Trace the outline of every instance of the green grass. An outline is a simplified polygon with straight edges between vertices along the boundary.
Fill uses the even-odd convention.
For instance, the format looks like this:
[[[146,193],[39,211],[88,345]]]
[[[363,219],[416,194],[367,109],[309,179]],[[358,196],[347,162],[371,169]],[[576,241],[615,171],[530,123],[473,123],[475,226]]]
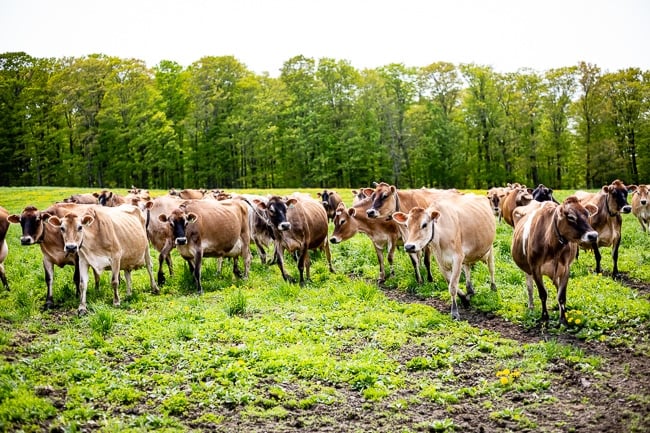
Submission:
[[[173,252],[176,275],[153,296],[145,270],[133,272],[134,294],[114,308],[108,272],[103,274],[99,293],[91,286],[88,291],[89,315],[79,318],[71,268],[55,269],[54,294],[56,309],[44,312],[45,288],[39,248],[19,246],[19,227],[12,225],[8,235],[10,252],[5,264],[12,291],[0,293],[0,431],[79,431],[93,426],[101,431],[183,431],[225,424],[234,408],[242,419],[281,422],[297,412],[345,404],[352,394],[368,408],[382,407],[397,414],[415,405],[433,405],[452,415],[468,399],[483,407],[485,418],[530,430],[539,423],[522,407],[513,407],[503,401],[514,392],[551,405],[554,399],[551,384],[560,379],[551,368],[559,362],[582,374],[597,378],[602,367],[602,359],[553,340],[525,344],[450,318],[449,314],[419,303],[405,304],[390,300],[383,290],[403,291],[449,301],[446,284],[433,264],[435,282],[417,285],[408,258],[399,250],[395,257],[395,276],[388,279],[384,288],[375,286],[378,270],[374,250],[363,234],[331,249],[337,274],[330,274],[322,256],[312,259],[312,281],[302,287],[284,282],[277,266],[263,266],[255,255],[248,280],[235,278],[229,265],[218,274],[214,259],[204,264],[204,295],[198,296],[186,264]],[[624,345],[647,357],[650,353],[646,334],[650,311],[647,292],[632,290],[607,277],[593,275],[593,254],[582,253],[573,267],[568,292],[568,310],[581,321],[580,326],[559,329],[554,287],[549,283],[550,334],[567,334],[599,344]],[[496,241],[498,293],[489,290],[487,267],[478,263],[472,273],[477,294],[472,300],[472,308],[499,316],[523,329],[534,328],[541,313],[537,296],[534,312],[527,312],[525,280],[509,255],[510,227],[500,224]],[[643,235],[637,222],[626,214],[619,266],[633,278],[650,282],[648,255],[650,236]],[[28,203],[42,208],[79,190],[62,188],[0,188],[0,203],[16,214]],[[435,420],[404,423],[404,431],[457,431],[455,420],[442,415]],[[608,248],[603,249],[604,269],[612,268]],[[287,260],[288,272],[297,274],[293,260]],[[635,398],[647,402],[647,394]]]

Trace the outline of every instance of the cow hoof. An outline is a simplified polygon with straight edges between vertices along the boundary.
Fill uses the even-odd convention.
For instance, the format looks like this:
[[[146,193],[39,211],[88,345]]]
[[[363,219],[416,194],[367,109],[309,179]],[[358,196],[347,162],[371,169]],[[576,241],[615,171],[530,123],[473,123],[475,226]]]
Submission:
[[[452,311],[451,315],[453,320],[459,321],[461,320],[460,315],[458,312],[459,311]]]
[[[87,309],[83,308],[79,308],[77,313],[79,317],[82,317],[88,314]]]

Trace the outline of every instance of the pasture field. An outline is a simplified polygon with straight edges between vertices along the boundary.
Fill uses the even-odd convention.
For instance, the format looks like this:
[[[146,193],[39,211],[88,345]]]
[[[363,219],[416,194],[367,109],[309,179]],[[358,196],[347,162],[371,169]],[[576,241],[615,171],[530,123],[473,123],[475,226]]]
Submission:
[[[490,291],[487,266],[477,263],[472,274],[477,292],[469,308],[460,308],[461,321],[450,319],[447,286],[433,262],[434,282],[417,285],[408,257],[399,249],[395,256],[395,274],[381,286],[376,285],[378,270],[374,248],[363,234],[341,244],[331,246],[335,274],[329,273],[323,254],[312,256],[312,280],[304,287],[284,282],[276,265],[262,265],[255,251],[249,279],[236,279],[227,260],[219,274],[214,259],[208,259],[203,271],[204,295],[198,297],[185,263],[174,250],[175,275],[153,296],[145,269],[133,272],[134,295],[127,297],[121,283],[122,306],[114,308],[108,272],[103,273],[99,292],[89,283],[88,296],[89,314],[79,318],[71,268],[55,269],[54,290],[55,308],[44,311],[45,289],[40,248],[20,246],[20,227],[11,225],[7,238],[10,253],[5,263],[11,289],[0,293],[0,431],[51,432],[482,432],[650,432],[650,239],[632,215],[625,215],[619,265],[625,276],[616,282],[606,273],[612,268],[611,248],[602,248],[604,275],[595,275],[593,253],[582,251],[572,268],[567,297],[569,328],[559,327],[554,288],[548,279],[550,324],[542,328],[537,321],[541,313],[537,293],[535,311],[528,312],[525,277],[510,258],[511,227],[499,223],[495,245],[497,293]],[[45,188],[0,188],[0,205],[17,214],[28,204],[42,209],[74,193],[96,190],[49,187]],[[297,277],[295,262],[286,259],[287,271]],[[338,189],[349,206],[352,192]],[[156,271],[158,253],[151,249]],[[558,200],[571,192],[557,191]],[[154,197],[167,191],[151,191]]]

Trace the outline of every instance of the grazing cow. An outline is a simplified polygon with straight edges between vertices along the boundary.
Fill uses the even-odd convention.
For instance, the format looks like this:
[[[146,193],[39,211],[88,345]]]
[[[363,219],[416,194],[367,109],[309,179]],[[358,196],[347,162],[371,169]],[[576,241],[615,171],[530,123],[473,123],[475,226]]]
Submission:
[[[490,206],[483,196],[471,194],[461,194],[440,199],[427,208],[414,207],[408,212],[394,212],[393,219],[399,224],[407,226],[408,234],[404,242],[404,249],[408,252],[417,252],[430,248],[437,261],[440,271],[446,279],[451,297],[451,314],[454,319],[460,319],[456,300],[457,294],[465,306],[469,305],[469,298],[474,292],[470,276],[470,266],[480,260],[488,265],[492,290],[496,290],[494,275],[494,258],[493,245],[496,235],[496,223]],[[460,291],[458,287],[461,270],[464,270],[467,293]]]
[[[126,203],[125,197],[108,190],[103,190],[99,193],[94,193],[94,194],[98,201],[100,205],[110,207],[116,207]]]
[[[4,261],[8,254],[8,247],[6,241],[6,234],[8,230],[10,223],[8,219],[9,214],[7,210],[0,206],[0,278],[5,288],[9,290],[9,287],[7,279],[4,265]]]
[[[152,245],[159,253],[158,262],[157,281],[159,285],[165,284],[165,278],[163,270],[163,264],[166,263],[168,268],[170,277],[174,276],[173,263],[171,256],[171,252],[174,247],[172,232],[170,224],[160,221],[159,216],[170,214],[172,210],[178,207],[183,202],[178,198],[173,196],[162,196],[146,202],[145,207],[147,213],[146,224],[147,236]]]
[[[570,196],[560,204],[545,202],[542,206],[528,214],[515,226],[511,246],[511,253],[515,262],[526,274],[528,295],[528,308],[533,309],[533,280],[537,287],[542,306],[541,321],[548,322],[549,317],[546,304],[547,291],[544,285],[543,276],[549,277],[557,289],[557,299],[560,311],[560,323],[566,325],[566,292],[570,271],[570,267],[576,256],[578,243],[592,243],[597,241],[598,234],[589,223],[589,217],[599,211],[593,204],[582,205],[575,196]]]
[[[79,270],[80,304],[77,311],[81,315],[87,313],[86,294],[89,267],[98,273],[110,268],[112,272],[111,282],[113,289],[113,304],[117,307],[120,303],[119,292],[120,270],[124,271],[128,295],[132,294],[131,271],[145,266],[149,275],[151,289],[155,294],[159,291],[153,276],[151,259],[149,253],[149,246],[146,233],[144,216],[139,208],[129,205],[116,207],[94,207],[70,211],[62,217],[52,216],[48,219],[48,223],[58,229],[63,239],[65,252],[79,255]]]
[[[248,212],[248,205],[240,200],[224,201],[208,200],[190,200],[183,203],[168,214],[161,214],[158,219],[162,222],[166,222],[171,226],[173,241],[181,256],[186,260],[193,275],[195,284],[199,294],[203,293],[201,278],[202,261],[204,257],[233,257],[233,274],[247,279],[251,262],[250,243],[250,232]],[[238,259],[241,255],[244,263],[244,269],[243,273],[239,270]]]
[[[492,187],[487,192],[487,196],[491,205],[493,214],[497,217],[500,223],[502,217],[501,206],[500,204],[510,190],[509,188],[505,187]]]
[[[339,203],[342,203],[342,200],[340,196],[337,192],[333,191],[324,190],[323,192],[318,192],[317,195],[321,200],[322,204],[326,211],[329,222],[333,220],[336,213]]]
[[[634,192],[632,198],[632,212],[637,218],[644,232],[650,233],[650,208],[648,203],[649,199],[649,186],[641,183]]]
[[[294,281],[286,271],[284,265],[284,249],[291,254],[298,253],[298,268],[300,276],[300,285],[305,285],[305,277],[310,280],[310,263],[309,250],[320,249],[324,250],[329,266],[330,272],[334,272],[332,265],[328,239],[328,219],[324,208],[317,200],[299,195],[286,198],[276,196],[270,197],[266,203],[255,201],[259,209],[264,211],[266,218],[271,224],[274,236],[275,258],[285,281]]]
[[[46,222],[52,216],[62,217],[69,212],[77,210],[82,212],[89,208],[89,205],[79,205],[72,203],[57,203],[42,211],[32,206],[26,206],[20,214],[10,215],[7,220],[11,223],[20,224],[22,230],[21,245],[26,246],[39,244],[43,257],[42,261],[46,286],[46,293],[45,310],[54,307],[52,289],[55,265],[61,268],[68,265],[76,267],[73,278],[78,296],[80,292],[80,280],[77,254],[65,251],[63,240],[58,229]],[[100,275],[95,272],[95,290],[99,290]]]
[[[62,201],[65,203],[88,204],[98,204],[99,202],[97,197],[95,194],[87,193],[82,194],[74,194],[67,198]]]
[[[169,190],[169,195],[177,196],[182,199],[186,200],[195,199],[200,199],[204,198],[207,192],[207,189],[185,189],[178,191],[173,188]]]
[[[513,212],[516,207],[528,205],[533,200],[532,189],[517,184],[512,186],[512,188],[500,202],[502,218],[510,226],[514,227]]]
[[[602,273],[600,247],[612,247],[612,256],[613,262],[612,277],[619,277],[618,262],[618,254],[621,238],[622,218],[620,213],[631,213],[631,207],[627,201],[628,191],[635,191],[637,187],[633,185],[626,187],[624,183],[617,179],[610,184],[603,186],[599,192],[593,193],[578,191],[575,194],[583,205],[590,203],[598,208],[598,212],[590,214],[589,223],[598,233],[597,240],[581,243],[580,247],[593,250],[596,262],[596,273]]]
[[[552,201],[559,205],[559,202],[554,198],[552,189],[540,183],[532,192],[533,201],[534,200],[539,202]]]
[[[378,284],[383,283],[387,277],[385,270],[384,255],[384,250],[387,251],[387,258],[389,265],[389,276],[394,275],[393,262],[396,246],[403,245],[401,228],[393,219],[369,218],[366,212],[373,203],[369,196],[363,200],[347,209],[343,203],[339,204],[334,221],[334,231],[330,239],[331,244],[340,243],[352,237],[359,232],[366,234],[370,239],[376,252],[379,266],[379,273]],[[419,267],[420,259],[420,253],[408,253],[410,259],[413,266],[417,282],[421,284],[423,280]],[[424,261],[428,281],[433,281],[430,266],[430,256],[429,251],[425,251]]]

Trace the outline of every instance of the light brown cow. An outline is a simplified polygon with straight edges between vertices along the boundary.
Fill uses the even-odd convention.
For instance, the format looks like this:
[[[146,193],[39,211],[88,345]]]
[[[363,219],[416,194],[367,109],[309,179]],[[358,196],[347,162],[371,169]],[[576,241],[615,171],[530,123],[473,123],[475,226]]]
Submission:
[[[632,212],[637,218],[644,232],[650,233],[650,207],[649,202],[650,198],[649,196],[650,186],[641,183],[634,192],[632,198]]]
[[[328,241],[328,221],[326,212],[321,203],[311,198],[300,195],[283,198],[275,196],[269,198],[267,203],[255,202],[259,209],[264,211],[266,218],[270,223],[274,232],[275,259],[281,271],[284,280],[294,282],[293,278],[286,272],[284,265],[284,250],[291,254],[298,253],[298,267],[301,285],[305,285],[305,277],[310,280],[310,263],[309,250],[322,249],[325,253],[329,266],[330,272],[334,272],[331,260],[331,254]]]
[[[74,194],[67,198],[62,201],[65,203],[88,204],[98,204],[99,202],[97,197],[95,194],[87,193],[81,194]]]
[[[456,300],[457,294],[465,306],[469,305],[469,298],[474,292],[470,276],[470,266],[479,261],[485,262],[490,270],[491,290],[496,290],[494,275],[494,258],[493,245],[496,235],[496,223],[489,203],[484,197],[471,194],[463,194],[439,199],[428,208],[414,207],[407,213],[398,211],[392,215],[397,223],[407,226],[408,234],[404,242],[404,249],[408,252],[416,252],[431,248],[441,272],[446,279],[451,297],[451,314],[454,319],[460,319]],[[462,269],[466,278],[466,294],[459,290],[458,285]]]
[[[385,270],[384,251],[386,251],[389,268],[389,277],[394,275],[393,263],[395,250],[398,245],[403,245],[400,229],[396,222],[391,219],[375,218],[369,218],[366,212],[372,204],[371,197],[367,197],[350,208],[345,207],[344,203],[339,204],[334,220],[334,230],[330,239],[331,244],[337,244],[349,239],[359,232],[366,234],[370,239],[376,252],[379,266],[379,273],[378,284],[383,283],[387,277]],[[419,267],[420,254],[412,253],[409,257],[414,268],[416,279],[419,284],[423,282]],[[430,266],[430,255],[427,251],[424,258],[428,281],[433,281]]]
[[[165,278],[163,270],[163,263],[167,264],[170,277],[174,276],[173,263],[171,252],[174,247],[171,226],[166,222],[160,221],[159,216],[170,214],[172,210],[178,207],[183,201],[174,196],[161,196],[145,202],[147,236],[152,245],[159,253],[158,262],[157,281],[159,285],[165,284]]]
[[[78,296],[80,292],[78,258],[78,254],[65,252],[64,243],[59,230],[51,225],[47,224],[48,219],[52,216],[62,217],[69,212],[76,210],[83,212],[92,205],[80,205],[73,203],[57,203],[42,211],[32,206],[25,207],[21,213],[8,216],[9,223],[21,224],[22,234],[20,240],[22,246],[39,245],[43,256],[42,260],[46,287],[45,310],[54,307],[52,287],[54,276],[54,265],[62,268],[69,265],[75,267],[73,278]],[[95,272],[95,291],[99,290],[100,275]]]
[[[59,229],[64,242],[65,253],[76,253],[79,257],[80,303],[78,310],[79,315],[87,313],[86,298],[86,291],[88,279],[88,271],[91,267],[97,274],[109,268],[112,272],[111,282],[113,289],[113,305],[120,305],[119,291],[120,271],[124,271],[128,295],[132,294],[131,271],[145,266],[149,275],[150,285],[153,293],[158,293],[159,290],[154,279],[145,226],[145,220],[141,210],[134,206],[124,205],[117,207],[91,207],[83,212],[75,211],[68,212],[61,218],[53,216],[48,219],[49,224]]]
[[[432,189],[419,189],[399,190],[393,185],[382,182],[376,185],[375,190],[369,189],[364,190],[365,194],[371,197],[373,201],[371,206],[367,211],[367,215],[372,218],[381,218],[388,217],[397,211],[408,212],[411,208],[416,207],[426,208],[436,200],[446,195],[453,196],[461,194],[456,190]]]
[[[512,188],[500,202],[502,219],[512,227],[514,227],[513,212],[516,207],[524,206],[533,201],[532,189],[525,186],[519,185],[512,185]]]
[[[566,291],[570,273],[570,267],[576,256],[578,242],[596,242],[598,234],[589,223],[589,216],[598,212],[597,207],[591,204],[582,205],[575,196],[570,196],[560,205],[553,202],[544,202],[541,207],[527,214],[514,228],[511,250],[514,261],[526,273],[528,296],[528,307],[533,310],[533,281],[537,287],[542,306],[542,321],[548,322],[549,316],[546,305],[547,291],[544,285],[543,276],[549,277],[557,289],[557,299],[560,311],[560,323],[566,325]]]
[[[0,206],[0,278],[5,288],[9,290],[9,286],[5,271],[4,262],[8,254],[8,247],[6,241],[6,236],[10,223],[8,220],[9,212],[4,208]]]
[[[173,195],[185,200],[196,199],[202,199],[206,195],[207,191],[206,189],[185,189],[178,191],[173,188],[169,190],[169,195]]]
[[[225,201],[207,200],[190,200],[184,202],[168,214],[159,215],[159,220],[170,224],[174,243],[181,256],[186,260],[193,275],[195,284],[200,294],[204,293],[201,278],[202,262],[204,257],[233,257],[233,273],[238,276],[246,278],[249,272],[251,262],[250,243],[250,232],[248,212],[248,205],[240,200]],[[238,257],[242,257],[244,266],[243,274],[239,269]]]
[[[499,222],[500,222],[502,218],[502,214],[501,203],[511,189],[508,187],[491,187],[487,192],[487,196],[492,208],[493,214],[497,217]]]
[[[597,240],[581,243],[580,247],[593,250],[596,262],[596,273],[602,273],[600,246],[612,247],[612,256],[613,262],[612,277],[617,278],[619,274],[618,265],[618,255],[621,238],[622,218],[620,213],[631,213],[631,207],[627,201],[628,192],[636,190],[637,186],[633,185],[628,187],[621,181],[617,179],[610,184],[603,186],[599,192],[593,193],[578,191],[575,194],[583,205],[592,204],[598,208],[598,212],[590,214],[589,221],[590,225],[598,232]]]

